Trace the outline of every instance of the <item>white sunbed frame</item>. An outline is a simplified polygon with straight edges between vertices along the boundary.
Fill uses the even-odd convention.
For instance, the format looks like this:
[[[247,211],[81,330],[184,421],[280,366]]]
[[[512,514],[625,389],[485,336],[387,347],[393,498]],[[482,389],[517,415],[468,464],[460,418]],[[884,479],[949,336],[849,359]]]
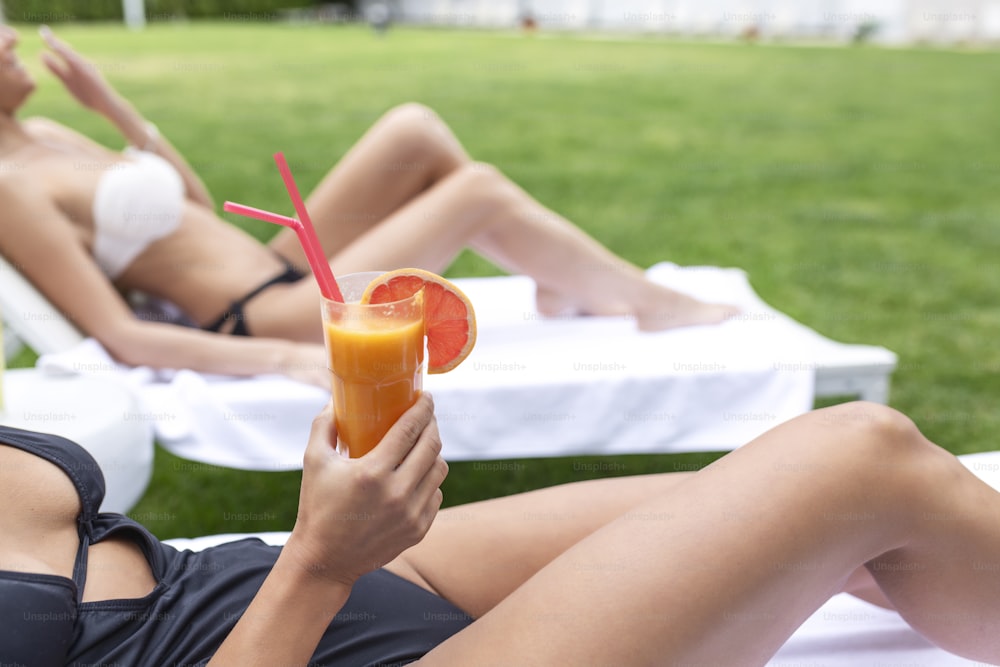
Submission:
[[[4,346],[5,358],[9,358],[19,350],[22,342],[40,354],[47,352],[67,349],[85,339],[80,331],[74,326],[12,265],[0,255],[0,312],[4,325]]]

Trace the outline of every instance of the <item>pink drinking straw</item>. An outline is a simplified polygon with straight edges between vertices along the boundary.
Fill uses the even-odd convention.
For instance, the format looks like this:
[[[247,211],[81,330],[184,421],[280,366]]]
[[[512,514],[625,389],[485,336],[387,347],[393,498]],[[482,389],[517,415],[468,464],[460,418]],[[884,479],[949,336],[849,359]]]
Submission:
[[[223,210],[234,213],[289,227],[294,230],[310,265],[321,292],[325,298],[340,302],[344,300],[311,222],[308,213],[299,193],[283,155],[280,151],[274,156],[299,218],[297,219],[228,201],[224,203]]]

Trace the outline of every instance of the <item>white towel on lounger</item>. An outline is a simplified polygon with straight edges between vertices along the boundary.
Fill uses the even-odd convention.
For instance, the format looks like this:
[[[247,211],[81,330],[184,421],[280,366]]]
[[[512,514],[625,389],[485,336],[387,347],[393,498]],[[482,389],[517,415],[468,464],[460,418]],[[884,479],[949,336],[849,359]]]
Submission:
[[[812,408],[816,344],[837,345],[766,304],[755,294],[742,270],[661,264],[649,269],[650,278],[706,300],[740,305],[742,315],[721,325],[691,327],[656,333],[639,333],[631,320],[612,317],[542,318],[534,308],[534,282],[523,276],[456,280],[476,307],[480,338],[470,357],[451,373],[425,377],[425,388],[433,393],[446,457],[455,460],[733,449],[781,422]],[[329,398],[328,392],[274,375],[240,379],[190,372],[128,368],[113,362],[98,343],[90,339],[71,350],[41,356],[38,366],[51,373],[94,373],[116,378],[138,391],[146,411],[133,417],[153,422],[159,443],[183,458],[236,468],[272,470],[299,468],[311,420]]]

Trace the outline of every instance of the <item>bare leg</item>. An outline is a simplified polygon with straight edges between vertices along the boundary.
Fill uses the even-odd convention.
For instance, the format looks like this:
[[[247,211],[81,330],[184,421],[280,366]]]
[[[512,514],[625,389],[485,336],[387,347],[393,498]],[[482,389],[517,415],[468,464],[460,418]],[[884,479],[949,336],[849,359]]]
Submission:
[[[475,617],[482,616],[558,556],[598,529],[624,516],[642,525],[643,521],[661,522],[664,517],[641,510],[641,506],[675,489],[695,473],[680,472],[591,480],[551,487],[443,509],[425,539],[386,567],[391,570],[451,601]],[[844,591],[876,604],[891,608],[867,569],[860,565],[844,586]],[[741,517],[735,514],[730,518],[734,523]]]
[[[463,249],[470,246],[508,271],[530,275],[538,284],[539,309],[550,316],[564,312],[635,316],[640,329],[653,330],[694,324],[715,323],[736,312],[730,307],[705,304],[648,281],[640,269],[616,256],[569,221],[546,208],[491,166],[472,162],[450,130],[431,110],[413,103],[391,111],[376,124],[320,184],[307,202],[322,244],[332,256],[333,269],[343,272],[411,266],[442,272]],[[271,247],[302,267],[305,259],[293,234],[285,230],[274,239]]]
[[[995,562],[1000,551],[1000,496],[969,473],[951,455],[926,441],[907,419],[880,405],[855,404],[820,410],[783,425],[700,472],[665,487],[653,498],[589,533],[504,597],[471,627],[435,649],[421,664],[735,664],[764,664],[803,620],[844,585],[863,563],[888,597],[914,627],[941,646],[976,660],[1000,660],[1000,641],[991,629],[1000,624],[1000,577],[976,564]],[[453,575],[462,578],[472,571],[461,537],[408,557],[425,579],[445,592]],[[451,535],[489,533],[491,526],[461,525],[461,514],[454,515]],[[492,535],[492,550],[504,549],[504,536]],[[502,558],[491,572],[505,572]],[[485,606],[496,593],[481,596]],[[551,510],[540,504],[539,517]],[[648,486],[635,497],[652,492]]]
[[[448,599],[475,617],[482,616],[554,559],[590,534],[639,506],[681,484],[692,473],[671,473],[657,475],[589,480],[443,509],[425,539],[386,567]],[[637,512],[634,519],[650,518]]]
[[[322,246],[331,257],[337,255],[366,232],[428,188],[471,160],[455,136],[433,111],[419,104],[404,104],[385,113],[346,154],[314,189],[306,203]],[[309,267],[294,232],[284,229],[270,243],[274,249],[304,270]]]

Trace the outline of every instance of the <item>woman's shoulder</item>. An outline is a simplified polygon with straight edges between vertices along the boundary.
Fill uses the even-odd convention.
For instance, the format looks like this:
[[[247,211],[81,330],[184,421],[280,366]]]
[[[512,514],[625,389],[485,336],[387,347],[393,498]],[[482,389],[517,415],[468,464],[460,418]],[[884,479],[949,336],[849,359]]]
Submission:
[[[93,156],[97,155],[106,156],[116,152],[81,133],[65,125],[46,117],[38,116],[32,116],[21,121],[21,125],[31,138],[40,145],[51,149],[46,153],[50,155],[68,154]]]
[[[29,143],[0,160],[0,208],[6,208],[19,202],[33,202],[36,208],[40,200],[47,200],[52,203],[65,199],[68,192],[71,196],[79,189],[75,186],[80,180],[80,165],[98,163],[106,167],[115,156],[112,152],[73,130],[53,120],[42,117],[33,117],[21,121],[21,125],[31,139]]]
[[[47,179],[37,179],[37,170],[44,169],[48,174],[52,167],[52,157],[58,157],[58,152],[52,150],[52,146],[77,141],[73,138],[74,132],[54,121],[40,116],[22,120],[21,126],[32,140],[11,153],[6,154],[0,162],[0,193],[6,197],[36,195],[39,188]]]
[[[53,137],[66,138],[73,136],[81,136],[77,132],[62,124],[49,118],[40,116],[34,116],[24,119],[21,123],[22,127],[33,138],[40,139]]]

